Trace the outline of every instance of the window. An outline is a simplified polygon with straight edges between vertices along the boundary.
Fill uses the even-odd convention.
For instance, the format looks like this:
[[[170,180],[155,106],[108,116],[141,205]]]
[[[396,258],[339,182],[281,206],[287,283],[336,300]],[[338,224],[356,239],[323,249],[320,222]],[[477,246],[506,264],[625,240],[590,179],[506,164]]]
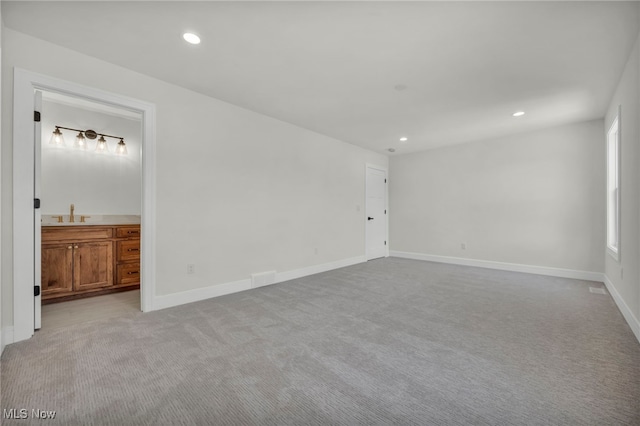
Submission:
[[[611,256],[618,260],[620,255],[620,169],[620,141],[619,120],[620,114],[618,113],[607,134],[607,250]]]

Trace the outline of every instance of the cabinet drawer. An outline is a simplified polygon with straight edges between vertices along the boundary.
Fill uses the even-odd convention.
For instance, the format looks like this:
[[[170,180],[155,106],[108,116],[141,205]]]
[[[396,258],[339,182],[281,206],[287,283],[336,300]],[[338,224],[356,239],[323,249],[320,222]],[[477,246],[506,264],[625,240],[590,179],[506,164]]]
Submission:
[[[140,240],[126,240],[122,241],[117,241],[116,250],[117,261],[123,261],[136,260],[140,258]]]
[[[77,241],[107,239],[112,238],[112,228],[108,227],[98,227],[94,226],[84,227],[74,227],[42,227],[41,236],[42,242]]]
[[[118,227],[116,230],[116,237],[121,238],[133,238],[140,237],[140,227],[138,226],[134,226],[132,227]]]
[[[125,264],[117,265],[117,270],[116,285],[129,284],[138,284],[140,281],[140,263],[132,263],[130,264]]]

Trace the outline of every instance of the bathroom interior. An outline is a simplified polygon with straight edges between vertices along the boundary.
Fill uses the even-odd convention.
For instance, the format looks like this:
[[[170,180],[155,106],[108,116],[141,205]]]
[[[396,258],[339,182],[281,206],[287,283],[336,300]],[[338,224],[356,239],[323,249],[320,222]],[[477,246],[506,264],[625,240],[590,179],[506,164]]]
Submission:
[[[142,122],[140,114],[86,100],[48,92],[42,92],[40,168],[40,201],[41,259],[40,264],[42,329],[60,328],[73,324],[136,313],[140,311],[140,231],[141,195],[141,142]]]

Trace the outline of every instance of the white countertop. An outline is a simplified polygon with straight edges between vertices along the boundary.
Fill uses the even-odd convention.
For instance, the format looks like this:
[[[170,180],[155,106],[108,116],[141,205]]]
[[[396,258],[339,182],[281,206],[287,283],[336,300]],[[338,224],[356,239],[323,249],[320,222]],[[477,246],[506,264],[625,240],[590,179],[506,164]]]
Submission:
[[[140,224],[140,215],[88,215],[85,220],[85,222],[80,222],[81,215],[74,215],[76,221],[72,223],[69,222],[69,215],[63,215],[63,223],[58,223],[57,215],[49,214],[42,214],[41,225],[44,226],[79,226],[102,225],[125,225]]]

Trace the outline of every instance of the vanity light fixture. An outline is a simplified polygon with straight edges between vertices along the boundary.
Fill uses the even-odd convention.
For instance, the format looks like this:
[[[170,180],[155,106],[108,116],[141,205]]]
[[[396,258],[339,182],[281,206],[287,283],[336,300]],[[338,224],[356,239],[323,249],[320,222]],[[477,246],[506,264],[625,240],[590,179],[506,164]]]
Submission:
[[[108,152],[108,146],[106,140],[105,141],[104,136],[101,135],[97,142],[95,150],[96,152],[103,153]]]
[[[82,149],[86,150],[87,148],[87,144],[86,139],[83,133],[79,132],[75,139],[74,148],[78,149]]]
[[[56,126],[49,144],[59,146],[65,146],[63,134],[60,129],[68,130],[78,132],[73,146],[77,149],[87,150],[88,146],[88,140],[92,140],[100,136],[96,144],[95,152],[102,153],[110,152],[105,137],[116,139],[120,139],[117,145],[115,153],[118,155],[127,155],[127,150],[123,137],[98,133],[93,130],[84,130],[64,127],[62,126]]]
[[[519,117],[524,115],[526,113],[523,111],[519,111],[514,113],[513,112],[513,117]]]
[[[123,139],[120,139],[120,140],[117,145],[115,151],[116,155],[127,155],[127,149]]]
[[[60,127],[56,127],[49,142],[50,145],[58,146],[63,147],[65,146],[64,136],[63,135],[59,128]]]
[[[399,140],[402,142],[405,142],[409,139],[406,137],[401,137]]]

